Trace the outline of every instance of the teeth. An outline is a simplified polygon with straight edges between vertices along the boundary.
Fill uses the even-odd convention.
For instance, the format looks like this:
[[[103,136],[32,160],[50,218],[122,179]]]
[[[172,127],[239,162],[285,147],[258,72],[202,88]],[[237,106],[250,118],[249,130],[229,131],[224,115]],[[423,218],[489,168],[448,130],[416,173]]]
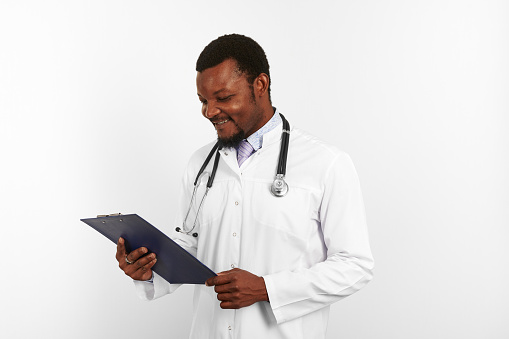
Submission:
[[[220,122],[215,123],[216,125],[220,125],[225,123],[229,120],[228,119]]]

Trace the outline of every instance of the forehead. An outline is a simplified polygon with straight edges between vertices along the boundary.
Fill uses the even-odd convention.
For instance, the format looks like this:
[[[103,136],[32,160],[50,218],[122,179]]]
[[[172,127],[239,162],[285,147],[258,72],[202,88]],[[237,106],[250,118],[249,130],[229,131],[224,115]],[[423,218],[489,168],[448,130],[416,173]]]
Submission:
[[[229,89],[235,86],[239,86],[241,82],[247,83],[245,75],[239,72],[236,60],[228,59],[213,67],[206,69],[201,72],[197,72],[196,82],[199,95],[200,94],[204,94],[209,91],[216,91],[222,89]]]

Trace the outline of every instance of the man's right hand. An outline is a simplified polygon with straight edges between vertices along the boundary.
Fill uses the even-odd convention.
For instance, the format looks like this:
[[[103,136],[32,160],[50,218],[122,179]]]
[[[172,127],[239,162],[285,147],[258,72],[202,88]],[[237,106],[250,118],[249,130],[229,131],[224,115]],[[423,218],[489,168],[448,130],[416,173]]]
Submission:
[[[119,263],[119,267],[124,271],[124,273],[134,280],[140,280],[145,281],[152,278],[152,268],[157,261],[155,253],[152,253],[145,255],[148,251],[146,247],[141,247],[129,253],[126,253],[124,238],[119,238],[117,245],[116,259]],[[131,262],[133,264],[129,264],[127,261]]]

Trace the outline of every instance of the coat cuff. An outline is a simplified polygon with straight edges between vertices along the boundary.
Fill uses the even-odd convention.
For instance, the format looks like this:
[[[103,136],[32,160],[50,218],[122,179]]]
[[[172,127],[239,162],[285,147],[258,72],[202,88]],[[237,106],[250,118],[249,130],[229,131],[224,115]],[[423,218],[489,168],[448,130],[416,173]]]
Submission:
[[[142,299],[148,301],[156,299],[170,293],[173,293],[182,284],[170,284],[160,276],[154,272],[153,273],[152,281],[143,281],[133,280],[135,287],[137,295]]]

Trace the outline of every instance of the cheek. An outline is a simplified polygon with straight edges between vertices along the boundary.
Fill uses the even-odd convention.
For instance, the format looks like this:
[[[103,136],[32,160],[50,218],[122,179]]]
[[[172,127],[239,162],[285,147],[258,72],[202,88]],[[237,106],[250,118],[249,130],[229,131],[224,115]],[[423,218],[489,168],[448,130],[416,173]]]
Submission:
[[[245,110],[246,112],[246,107],[241,104],[242,103],[237,102],[233,102],[228,105],[228,114],[233,118],[236,120],[244,120]]]

